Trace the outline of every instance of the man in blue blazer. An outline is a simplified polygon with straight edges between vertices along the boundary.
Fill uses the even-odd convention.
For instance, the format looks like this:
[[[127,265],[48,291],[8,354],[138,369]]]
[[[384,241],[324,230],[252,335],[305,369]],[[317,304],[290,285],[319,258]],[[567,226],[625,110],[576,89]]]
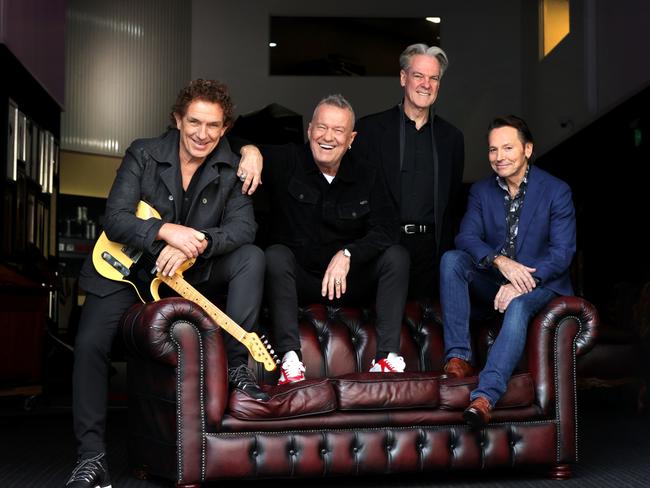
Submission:
[[[445,345],[445,372],[450,376],[463,377],[473,375],[469,328],[470,317],[494,309],[504,314],[502,327],[488,355],[486,363],[479,376],[478,386],[470,395],[471,404],[464,412],[464,418],[471,426],[480,427],[489,422],[491,410],[506,390],[508,381],[523,351],[529,320],[555,296],[573,294],[568,270],[576,248],[576,223],[570,188],[567,184],[529,163],[533,148],[533,138],[525,122],[516,116],[494,118],[488,127],[489,161],[495,174],[474,184],[470,191],[467,211],[462,220],[459,232],[455,240],[456,250],[445,252],[441,261],[441,300]]]

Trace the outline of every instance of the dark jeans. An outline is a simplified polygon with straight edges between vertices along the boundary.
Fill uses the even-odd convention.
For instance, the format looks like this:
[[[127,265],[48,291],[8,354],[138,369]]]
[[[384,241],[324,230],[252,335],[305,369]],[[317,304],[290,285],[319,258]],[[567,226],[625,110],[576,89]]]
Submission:
[[[139,301],[134,289],[130,285],[104,298],[88,293],[81,315],[75,343],[73,378],[73,427],[78,443],[78,452],[81,457],[92,453],[105,452],[105,429],[111,347],[123,314],[130,306]],[[263,290],[264,256],[260,249],[251,245],[245,245],[228,254],[217,257],[209,282],[195,287],[210,299],[209,289],[227,285],[228,296],[226,314],[248,331],[252,330],[258,316]],[[247,362],[247,349],[240,343],[224,333],[229,365],[236,366]]]
[[[399,352],[401,326],[406,299],[408,280],[408,255],[404,248],[398,245],[391,246],[376,258],[362,265],[355,265],[353,255],[350,270],[347,277],[347,292],[339,299],[330,300],[321,296],[321,286],[324,273],[318,273],[307,271],[298,264],[292,251],[286,246],[278,244],[266,249],[266,265],[265,290],[268,301],[274,334],[275,349],[284,352],[301,348],[298,326],[298,303],[324,303],[336,306],[356,305],[370,301],[376,302],[377,324],[377,351],[388,352]]]
[[[476,266],[468,253],[458,250],[445,252],[441,260],[441,297],[442,317],[444,328],[445,360],[455,357],[472,362],[472,353],[470,342],[470,318],[484,317],[493,311],[493,300],[500,287],[499,273],[493,269],[481,269]],[[489,400],[493,407],[507,389],[507,383],[524,350],[528,325],[533,316],[558,294],[540,285],[531,291],[513,299],[505,310],[501,329],[488,354],[487,362],[480,374],[478,387],[470,395],[471,401],[481,396]]]

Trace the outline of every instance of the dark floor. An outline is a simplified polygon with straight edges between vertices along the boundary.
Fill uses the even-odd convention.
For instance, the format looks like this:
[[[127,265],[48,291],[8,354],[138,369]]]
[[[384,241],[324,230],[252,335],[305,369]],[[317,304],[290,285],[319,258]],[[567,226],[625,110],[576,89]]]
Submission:
[[[579,435],[580,461],[574,468],[573,478],[565,481],[554,481],[546,479],[543,474],[518,471],[431,473],[408,476],[393,475],[376,478],[346,478],[284,481],[281,485],[290,488],[306,486],[347,488],[368,487],[414,488],[419,487],[456,488],[509,487],[560,488],[587,487],[650,487],[650,414],[638,415],[634,409],[634,392],[622,390],[597,390],[580,393]],[[62,395],[55,399],[49,398],[37,399],[31,411],[24,411],[24,399],[0,399],[0,488],[63,487],[74,459],[74,440],[71,429],[71,415],[68,396]],[[108,431],[108,453],[114,488],[150,488],[171,486],[163,480],[142,481],[134,479],[127,467],[126,450],[126,408],[114,407],[110,409]],[[245,487],[261,486],[262,481],[216,483],[220,487]]]

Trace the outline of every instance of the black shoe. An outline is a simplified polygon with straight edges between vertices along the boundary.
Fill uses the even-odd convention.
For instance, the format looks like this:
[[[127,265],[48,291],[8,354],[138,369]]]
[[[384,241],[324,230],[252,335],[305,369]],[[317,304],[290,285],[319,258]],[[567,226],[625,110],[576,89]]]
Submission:
[[[265,401],[269,400],[269,395],[262,390],[258,385],[255,377],[253,373],[246,365],[243,364],[239,366],[229,368],[228,372],[229,384],[232,389],[238,389],[250,397],[256,400]]]
[[[111,488],[111,483],[107,463],[105,457],[105,453],[101,453],[93,457],[79,460],[76,465],[70,477],[65,486],[67,488]]]

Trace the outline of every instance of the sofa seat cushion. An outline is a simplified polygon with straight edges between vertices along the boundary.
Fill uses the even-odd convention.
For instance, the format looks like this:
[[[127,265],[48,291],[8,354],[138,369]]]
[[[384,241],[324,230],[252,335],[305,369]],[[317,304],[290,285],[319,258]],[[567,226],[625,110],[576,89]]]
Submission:
[[[464,410],[470,403],[470,392],[478,387],[478,376],[459,379],[457,378],[448,378],[441,380],[440,389],[440,408],[450,410]],[[535,399],[535,391],[532,377],[529,373],[513,374],[508,383],[508,387],[501,399],[497,402],[496,409],[503,408],[526,407],[532,405]]]
[[[465,425],[463,418],[463,410],[445,410],[433,408],[421,408],[423,409],[335,411],[324,414],[284,419],[241,420],[225,413],[221,424],[217,426],[207,425],[207,431],[212,433],[273,432],[301,431],[310,430],[318,431],[329,430],[352,430],[368,428],[373,429],[400,428],[407,428],[415,426],[439,426],[444,427]],[[535,405],[521,408],[500,408],[492,412],[492,423],[509,422],[528,422],[532,420],[549,419]]]
[[[263,387],[271,398],[265,402],[253,399],[239,390],[231,391],[228,410],[233,417],[243,420],[286,419],[326,413],[336,409],[337,401],[335,392],[328,378],[319,378],[283,385]]]
[[[377,410],[435,408],[439,405],[439,374],[428,372],[409,372],[405,373],[355,373],[339,376],[332,379],[338,400],[338,410]]]

